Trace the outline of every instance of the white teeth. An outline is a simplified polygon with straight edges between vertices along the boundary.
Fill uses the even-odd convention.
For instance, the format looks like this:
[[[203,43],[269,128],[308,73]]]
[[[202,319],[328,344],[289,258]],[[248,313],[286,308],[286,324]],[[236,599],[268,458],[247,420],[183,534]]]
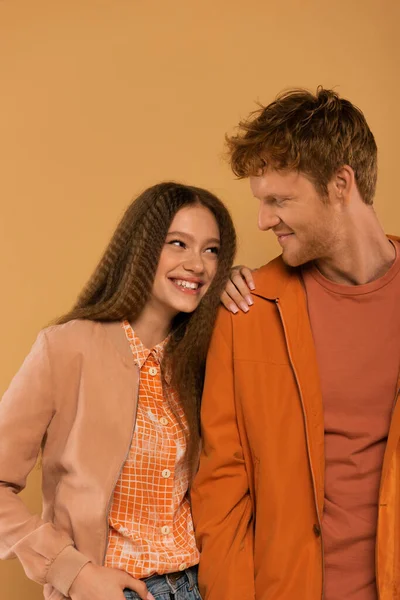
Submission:
[[[193,282],[189,282],[185,280],[179,280],[175,279],[174,281],[176,285],[186,288],[196,290],[194,289],[198,289],[199,285],[198,283]]]

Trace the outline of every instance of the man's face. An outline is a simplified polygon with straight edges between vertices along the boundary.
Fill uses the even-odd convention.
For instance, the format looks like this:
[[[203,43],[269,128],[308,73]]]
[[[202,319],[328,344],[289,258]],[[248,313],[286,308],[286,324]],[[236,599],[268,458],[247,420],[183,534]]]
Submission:
[[[328,186],[328,197],[322,197],[317,191],[313,183],[304,175],[296,171],[285,172],[268,169],[262,175],[250,177],[250,184],[253,194],[260,202],[258,222],[259,228],[264,231],[271,229],[277,237],[283,251],[282,256],[285,263],[291,266],[299,266],[310,261],[331,258],[339,239],[339,213],[336,205],[332,200],[331,186]]]

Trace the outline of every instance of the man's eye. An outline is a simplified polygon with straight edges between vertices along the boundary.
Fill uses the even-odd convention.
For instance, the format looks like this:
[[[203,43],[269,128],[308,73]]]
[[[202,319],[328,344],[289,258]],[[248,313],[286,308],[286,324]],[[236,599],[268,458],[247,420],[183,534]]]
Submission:
[[[289,200],[289,198],[280,198],[276,200],[276,202],[278,206],[282,206],[286,205],[286,204]]]

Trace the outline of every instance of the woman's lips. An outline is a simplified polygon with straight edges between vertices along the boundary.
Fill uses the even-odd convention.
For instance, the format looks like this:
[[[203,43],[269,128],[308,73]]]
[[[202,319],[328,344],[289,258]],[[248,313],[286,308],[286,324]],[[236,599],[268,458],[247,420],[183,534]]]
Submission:
[[[173,284],[175,288],[183,293],[190,295],[195,295],[199,294],[200,291],[204,284],[201,282],[194,282],[192,283],[196,283],[198,287],[195,288],[191,287],[185,287],[177,282],[183,281],[185,280],[171,278],[170,280],[172,284]],[[188,279],[187,282],[191,283]]]

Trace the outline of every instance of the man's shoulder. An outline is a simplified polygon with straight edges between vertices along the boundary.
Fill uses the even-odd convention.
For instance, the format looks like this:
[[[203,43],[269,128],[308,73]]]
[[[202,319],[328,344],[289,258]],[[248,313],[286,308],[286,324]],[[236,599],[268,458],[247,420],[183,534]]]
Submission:
[[[281,254],[271,260],[267,263],[259,267],[253,272],[253,276],[256,281],[262,281],[267,278],[273,278],[277,276],[287,275],[287,268],[285,264],[282,259]]]
[[[260,319],[272,315],[276,318],[275,304],[275,300],[283,295],[288,286],[294,284],[298,287],[300,278],[300,269],[292,269],[284,263],[281,256],[279,256],[257,269],[253,273],[253,277],[255,284],[255,289],[251,292],[253,304],[247,313],[240,311],[234,315],[222,305],[219,309],[216,322],[216,328],[226,332],[230,332],[234,330],[237,332],[244,331],[248,333],[255,328],[259,330]]]
[[[287,286],[295,282],[297,286],[302,271],[298,268],[292,268],[285,264],[281,255],[276,257],[266,264],[262,266],[253,272],[253,277],[255,285],[254,295],[260,295],[266,298],[273,299],[280,297]]]

